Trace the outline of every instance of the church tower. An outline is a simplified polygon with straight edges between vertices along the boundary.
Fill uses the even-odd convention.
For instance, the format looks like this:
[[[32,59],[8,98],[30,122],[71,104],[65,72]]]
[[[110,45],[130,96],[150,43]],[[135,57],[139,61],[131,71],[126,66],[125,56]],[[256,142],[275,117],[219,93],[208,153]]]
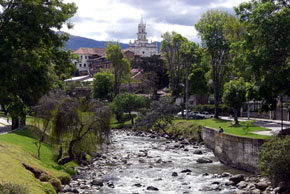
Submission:
[[[136,55],[138,55],[142,57],[149,57],[153,55],[158,55],[158,52],[157,45],[152,43],[148,43],[147,36],[146,27],[146,23],[143,22],[143,17],[141,17],[141,20],[138,26],[137,40],[135,40],[132,44],[130,40],[129,46],[129,50],[133,52]]]
[[[141,21],[138,26],[138,30],[137,37],[138,41],[141,41],[143,43],[147,43],[148,41],[146,37],[147,35],[146,28],[146,24],[144,24],[143,19],[141,16]]]

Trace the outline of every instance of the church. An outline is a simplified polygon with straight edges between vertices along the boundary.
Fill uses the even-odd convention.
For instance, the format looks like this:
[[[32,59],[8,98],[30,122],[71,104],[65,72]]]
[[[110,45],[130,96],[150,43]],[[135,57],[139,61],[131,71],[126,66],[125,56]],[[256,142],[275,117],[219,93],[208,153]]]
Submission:
[[[142,57],[149,57],[153,55],[158,55],[158,51],[157,44],[153,44],[152,41],[149,43],[146,36],[147,36],[146,27],[146,23],[143,22],[143,18],[141,18],[141,21],[138,26],[137,41],[136,39],[132,44],[130,40],[129,47],[128,51],[129,50],[135,54],[136,55],[138,55]]]

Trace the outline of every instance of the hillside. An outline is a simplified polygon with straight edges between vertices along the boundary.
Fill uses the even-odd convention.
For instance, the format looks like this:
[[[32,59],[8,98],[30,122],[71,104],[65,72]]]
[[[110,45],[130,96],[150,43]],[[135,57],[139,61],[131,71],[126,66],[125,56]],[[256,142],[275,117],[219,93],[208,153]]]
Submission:
[[[75,50],[81,47],[85,47],[100,48],[105,48],[108,41],[99,41],[92,39],[87,38],[79,36],[70,35],[68,40],[65,46],[65,50],[69,50],[70,49]],[[125,43],[120,43],[119,42],[121,49],[125,49],[129,47],[129,45]],[[161,43],[159,42],[157,42],[158,50],[159,52]]]

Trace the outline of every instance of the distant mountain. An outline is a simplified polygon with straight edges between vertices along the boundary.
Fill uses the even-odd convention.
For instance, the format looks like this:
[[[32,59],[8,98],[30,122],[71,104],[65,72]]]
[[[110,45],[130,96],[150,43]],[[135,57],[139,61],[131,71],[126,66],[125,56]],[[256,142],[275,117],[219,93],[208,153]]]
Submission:
[[[68,49],[76,50],[81,47],[102,48],[105,48],[107,43],[110,41],[99,41],[92,39],[86,38],[79,36],[69,35],[69,39],[66,43],[65,48],[65,50],[70,50]],[[129,44],[123,43],[119,43],[121,49],[125,49],[129,48]],[[158,51],[160,50],[160,42],[157,42]],[[157,43],[156,42],[152,42],[155,43]]]

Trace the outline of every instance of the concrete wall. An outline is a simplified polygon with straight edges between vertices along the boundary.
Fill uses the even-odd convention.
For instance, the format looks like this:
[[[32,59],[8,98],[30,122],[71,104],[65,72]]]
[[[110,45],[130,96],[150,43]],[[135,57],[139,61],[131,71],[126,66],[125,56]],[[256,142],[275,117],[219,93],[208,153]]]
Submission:
[[[217,130],[211,129],[203,126],[202,133],[202,137],[204,142],[207,147],[213,150],[216,157],[223,163],[230,166],[247,171],[252,172],[257,172],[257,167],[258,153],[261,146],[266,140],[260,139],[255,139],[225,134],[219,134]]]

